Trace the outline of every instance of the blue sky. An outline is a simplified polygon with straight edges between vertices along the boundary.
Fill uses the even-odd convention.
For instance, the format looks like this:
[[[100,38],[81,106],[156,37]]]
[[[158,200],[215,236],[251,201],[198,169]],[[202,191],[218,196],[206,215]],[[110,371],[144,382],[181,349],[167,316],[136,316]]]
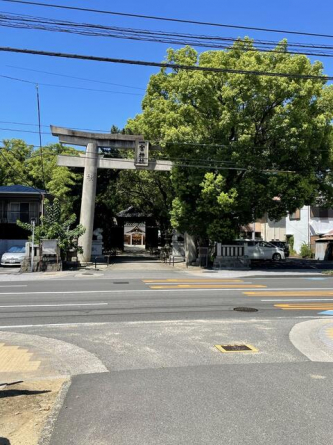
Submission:
[[[55,87],[40,85],[41,115],[43,130],[43,145],[57,141],[49,133],[49,125],[92,129],[108,131],[113,124],[123,128],[127,120],[140,112],[142,99],[150,75],[156,72],[156,68],[59,59],[1,52],[0,75],[14,77],[41,84],[45,83],[63,86]],[[195,2],[187,0],[151,1],[138,1],[76,0],[39,0],[43,2],[141,14],[174,17],[194,20],[271,28],[285,29],[332,34],[333,1],[326,0],[316,3],[311,0],[280,0],[276,2],[254,0]],[[33,30],[23,30],[0,27],[1,46],[5,46],[121,58],[162,61],[169,45],[165,44],[82,36]],[[237,37],[249,36],[257,39],[280,40],[285,35],[200,26],[103,15],[13,4],[0,1],[0,13],[16,13],[74,21],[126,27]],[[0,77],[1,95],[0,128],[0,139],[19,138],[38,146],[36,92],[34,84],[18,82]],[[290,36],[289,41],[333,44],[333,39],[296,36]],[[45,71],[112,83],[101,84],[36,72],[30,70]],[[315,57],[324,62],[326,74],[333,75],[333,59]],[[113,91],[89,91],[66,88],[64,86]]]

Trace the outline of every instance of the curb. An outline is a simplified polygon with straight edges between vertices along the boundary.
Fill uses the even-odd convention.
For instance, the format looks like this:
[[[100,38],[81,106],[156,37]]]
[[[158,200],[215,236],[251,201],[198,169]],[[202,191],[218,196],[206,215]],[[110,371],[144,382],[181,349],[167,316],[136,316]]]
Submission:
[[[291,342],[295,347],[297,349],[310,360],[314,362],[333,362],[333,344],[331,336],[329,334],[328,329],[333,329],[333,321],[331,317],[329,318],[324,318],[312,320],[308,320],[297,324],[292,328],[289,334],[289,338]]]
[[[38,443],[38,445],[49,445],[50,443],[52,434],[54,429],[55,423],[57,419],[71,384],[70,378],[68,381],[64,382],[59,392],[55,401],[51,412],[42,430]]]

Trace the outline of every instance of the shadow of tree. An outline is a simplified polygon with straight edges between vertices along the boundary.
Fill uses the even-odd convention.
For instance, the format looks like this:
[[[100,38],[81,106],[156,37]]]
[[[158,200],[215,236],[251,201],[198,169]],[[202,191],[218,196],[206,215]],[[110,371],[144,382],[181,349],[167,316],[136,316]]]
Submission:
[[[24,395],[34,395],[48,393],[52,391],[48,390],[44,390],[38,391],[39,390],[33,391],[25,390],[21,390],[17,389],[19,390],[6,390],[0,391],[0,400],[1,398],[14,397]],[[2,445],[1,441],[0,444],[1,445]]]
[[[0,437],[0,445],[10,445],[10,441],[6,438],[2,437]]]

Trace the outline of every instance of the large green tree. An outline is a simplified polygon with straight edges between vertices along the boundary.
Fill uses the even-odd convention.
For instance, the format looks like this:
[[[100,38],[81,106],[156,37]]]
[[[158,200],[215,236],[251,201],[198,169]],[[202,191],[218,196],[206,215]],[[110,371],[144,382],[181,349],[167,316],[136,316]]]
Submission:
[[[333,90],[324,80],[271,76],[194,71],[162,68],[159,72],[151,77],[142,106],[142,113],[128,123],[128,127],[134,132],[141,133],[151,140],[158,142],[164,147],[164,154],[177,163],[172,172],[172,181],[176,193],[171,214],[173,226],[180,230],[215,240],[227,240],[237,234],[240,226],[262,216],[267,212],[271,218],[276,219],[304,205],[313,203],[319,198],[328,205],[332,202],[331,151],[331,122],[333,115]],[[281,42],[276,52],[258,52],[249,39],[237,41],[228,51],[209,51],[199,54],[190,47],[167,51],[167,61],[178,64],[239,70],[260,71],[318,76],[323,74],[322,63],[312,63],[305,55],[292,55],[288,53],[286,42]]]

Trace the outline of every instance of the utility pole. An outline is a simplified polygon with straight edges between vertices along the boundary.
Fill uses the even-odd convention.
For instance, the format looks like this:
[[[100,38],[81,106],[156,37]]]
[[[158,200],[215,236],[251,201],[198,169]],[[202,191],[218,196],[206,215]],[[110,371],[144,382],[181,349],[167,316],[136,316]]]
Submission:
[[[46,190],[45,176],[44,169],[43,150],[42,144],[41,127],[41,115],[40,106],[39,87],[37,83],[36,85],[36,90],[37,106],[38,118],[39,138],[39,146],[41,162],[42,177],[43,181],[44,189]]]

